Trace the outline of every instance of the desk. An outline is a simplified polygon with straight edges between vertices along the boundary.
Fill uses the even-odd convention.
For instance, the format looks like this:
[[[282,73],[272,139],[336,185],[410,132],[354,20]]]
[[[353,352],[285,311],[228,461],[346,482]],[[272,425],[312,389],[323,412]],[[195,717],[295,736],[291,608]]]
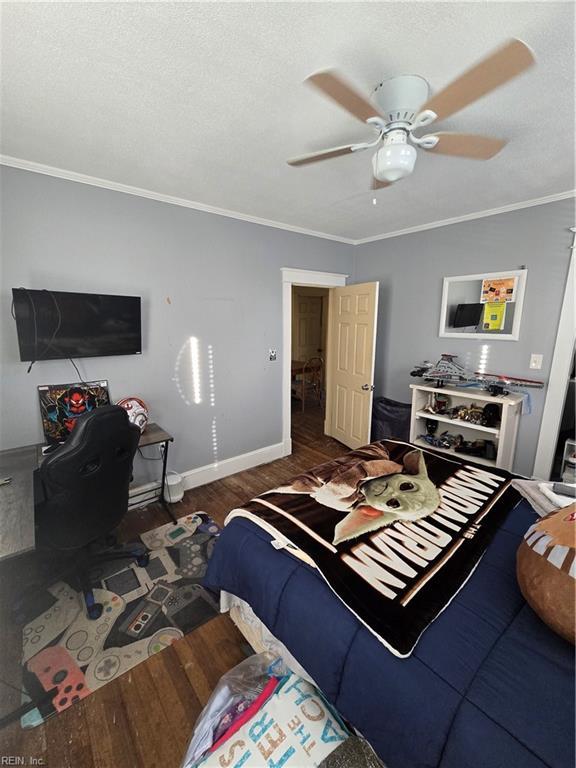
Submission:
[[[168,447],[169,443],[173,441],[173,436],[168,433],[156,423],[152,422],[147,425],[146,429],[141,435],[139,443],[139,448],[155,445],[163,445],[162,473],[160,481],[151,487],[147,487],[143,490],[135,492],[131,494],[131,499],[135,499],[140,496],[152,493],[156,491],[156,495],[152,498],[146,500],[147,504],[153,501],[160,501],[172,522],[176,524],[177,520],[164,498],[164,493],[166,478]],[[139,502],[130,500],[128,507],[129,510],[139,506]]]
[[[11,483],[0,486],[0,560],[33,550],[35,545],[34,512],[33,473],[37,466],[36,445],[10,450],[0,451],[0,478],[12,477]]]
[[[33,473],[45,457],[42,453],[42,443],[10,450],[0,451],[0,478],[12,477],[11,483],[0,486],[0,560],[35,550]],[[157,424],[151,422],[140,438],[139,447],[160,444],[164,445],[161,477],[156,486],[133,494],[132,499],[145,493],[158,492],[150,502],[157,500],[162,503],[172,522],[177,523],[176,519],[163,497],[166,477],[168,445],[174,438]],[[138,506],[137,502],[131,502],[128,509]]]

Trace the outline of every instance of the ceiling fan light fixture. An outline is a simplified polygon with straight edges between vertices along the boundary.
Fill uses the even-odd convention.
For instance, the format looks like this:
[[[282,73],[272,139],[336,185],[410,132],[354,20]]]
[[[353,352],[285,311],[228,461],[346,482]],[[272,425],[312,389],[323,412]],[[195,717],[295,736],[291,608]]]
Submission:
[[[373,173],[371,188],[375,190],[387,187],[413,172],[418,148],[437,154],[488,161],[505,146],[506,141],[482,135],[436,131],[432,134],[423,136],[414,135],[414,131],[451,116],[515,78],[535,63],[534,55],[525,43],[513,38],[466,71],[430,98],[428,81],[417,75],[400,75],[382,80],[375,88],[369,100],[332,69],[312,74],[307,81],[360,121],[376,130],[379,134],[375,141],[347,145],[317,152],[289,160],[290,165],[298,166],[365,150],[382,144],[372,159]]]
[[[411,174],[414,168],[417,155],[416,149],[410,144],[403,142],[385,143],[373,157],[373,171],[375,178],[380,181],[393,182],[397,181]]]

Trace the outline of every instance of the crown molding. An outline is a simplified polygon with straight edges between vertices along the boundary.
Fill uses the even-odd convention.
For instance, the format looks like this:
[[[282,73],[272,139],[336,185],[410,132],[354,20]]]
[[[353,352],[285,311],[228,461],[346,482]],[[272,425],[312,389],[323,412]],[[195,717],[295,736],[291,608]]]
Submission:
[[[0,154],[0,165],[2,165],[101,188],[145,198],[169,204],[175,205],[251,223],[283,230],[298,234],[330,240],[350,245],[354,245],[354,240],[326,233],[299,227],[276,221],[213,206],[202,203],[116,182],[26,160]]]
[[[353,245],[357,246],[381,240],[441,227],[509,212],[562,200],[576,197],[576,189],[554,194],[538,198],[532,199],[490,209],[432,222],[387,233],[354,240]]]
[[[316,237],[354,246],[363,245],[377,241],[491,216],[576,197],[576,189],[482,211],[475,212],[364,238],[355,239],[307,229],[222,208],[112,181],[5,155],[0,155],[0,165],[11,167],[106,189],[230,218],[308,236]]]

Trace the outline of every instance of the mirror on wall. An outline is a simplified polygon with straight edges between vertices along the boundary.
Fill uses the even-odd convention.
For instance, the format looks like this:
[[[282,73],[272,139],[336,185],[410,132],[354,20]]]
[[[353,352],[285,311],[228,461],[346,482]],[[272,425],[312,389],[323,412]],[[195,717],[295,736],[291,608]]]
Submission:
[[[527,270],[522,269],[500,272],[444,277],[443,287],[439,334],[442,337],[473,339],[518,340],[519,336]]]

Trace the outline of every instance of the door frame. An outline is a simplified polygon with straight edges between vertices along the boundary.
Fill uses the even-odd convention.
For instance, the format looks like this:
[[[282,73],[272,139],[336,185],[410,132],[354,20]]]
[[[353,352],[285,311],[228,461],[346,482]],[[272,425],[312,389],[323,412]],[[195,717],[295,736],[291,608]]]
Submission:
[[[557,333],[542,418],[533,472],[533,476],[546,480],[550,478],[562,417],[576,342],[575,315],[575,299],[576,277],[575,271],[576,227],[570,228],[574,235],[565,291]]]
[[[282,436],[283,456],[291,455],[292,451],[291,428],[291,367],[292,345],[292,286],[331,288],[345,286],[348,274],[315,271],[284,267],[281,269],[282,285],[282,322],[283,326],[282,365]]]

